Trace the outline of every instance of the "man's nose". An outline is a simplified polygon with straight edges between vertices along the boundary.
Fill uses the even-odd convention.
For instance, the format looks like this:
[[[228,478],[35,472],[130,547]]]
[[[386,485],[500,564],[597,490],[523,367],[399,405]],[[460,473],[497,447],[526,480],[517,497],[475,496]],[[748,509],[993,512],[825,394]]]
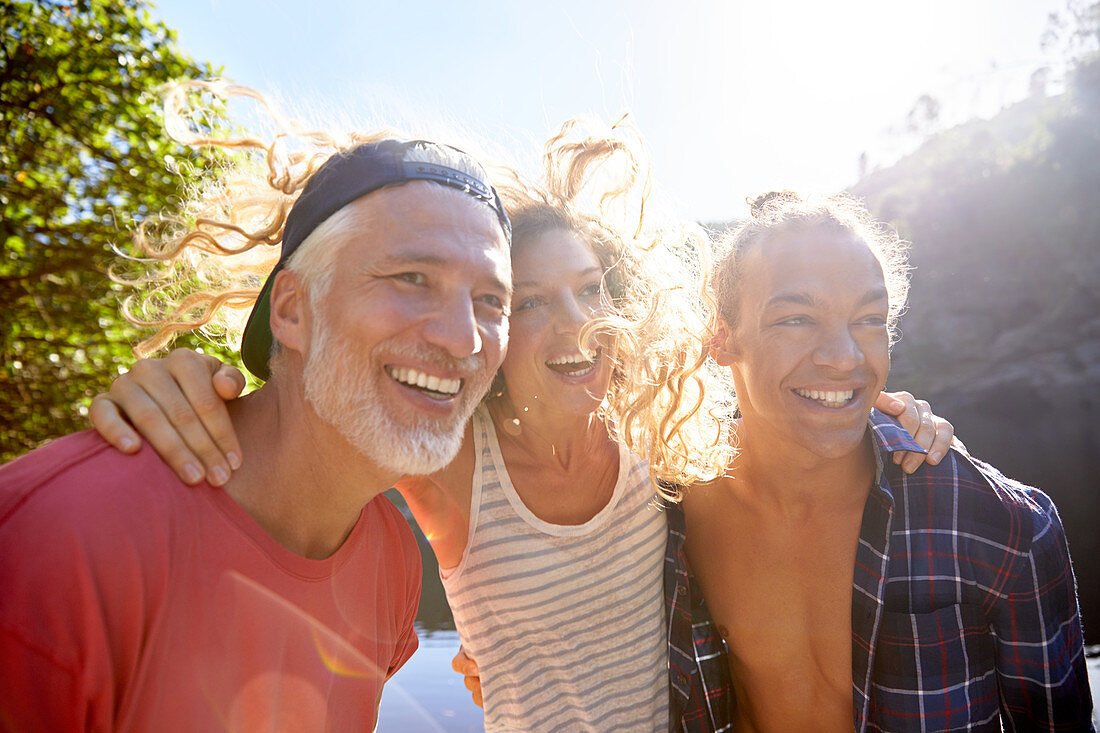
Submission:
[[[864,362],[864,355],[858,343],[853,336],[847,324],[830,327],[823,334],[813,353],[813,360],[815,364],[828,367],[841,372],[848,372],[854,370]]]
[[[479,353],[483,347],[482,337],[474,310],[472,298],[468,294],[461,297],[455,297],[439,304],[438,310],[430,316],[423,330],[428,342],[445,350],[452,356],[460,359]]]

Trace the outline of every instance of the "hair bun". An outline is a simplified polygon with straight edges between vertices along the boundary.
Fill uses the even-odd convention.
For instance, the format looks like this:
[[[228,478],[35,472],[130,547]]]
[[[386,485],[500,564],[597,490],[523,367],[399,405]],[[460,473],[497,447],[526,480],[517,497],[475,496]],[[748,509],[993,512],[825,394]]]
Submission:
[[[755,219],[763,219],[768,214],[782,208],[786,204],[798,203],[801,202],[801,197],[793,191],[787,190],[782,191],[771,191],[758,197],[750,203],[750,210],[751,216]]]

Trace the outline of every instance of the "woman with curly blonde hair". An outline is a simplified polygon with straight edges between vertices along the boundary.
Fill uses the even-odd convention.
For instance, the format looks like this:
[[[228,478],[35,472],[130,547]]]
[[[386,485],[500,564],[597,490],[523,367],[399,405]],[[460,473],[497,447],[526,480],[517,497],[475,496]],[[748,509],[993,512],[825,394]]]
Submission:
[[[455,462],[434,474],[404,479],[397,485],[436,553],[448,598],[465,649],[478,664],[487,730],[704,730],[722,727],[728,700],[703,701],[698,694],[690,619],[673,609],[678,630],[668,631],[664,599],[682,598],[685,578],[665,577],[665,554],[670,538],[655,486],[670,499],[679,495],[673,486],[720,476],[731,452],[717,420],[726,392],[703,366],[705,341],[698,273],[707,266],[706,239],[695,227],[656,228],[648,222],[649,175],[641,139],[625,122],[595,134],[579,121],[570,121],[545,145],[543,180],[537,185],[506,169],[495,180],[513,226],[512,260],[514,281],[508,353],[491,391],[475,413]],[[200,477],[193,451],[203,457],[211,483],[223,483],[239,453],[215,395],[232,398],[242,385],[238,376],[191,352],[176,351],[165,361],[143,361],[93,406],[93,422],[117,446],[138,438],[117,414],[125,411],[171,464]],[[233,239],[245,230],[231,212],[202,217],[167,249],[174,267],[195,247],[204,250],[185,270],[193,281],[213,261],[211,240]],[[174,329],[205,322],[244,291],[221,286],[196,301],[177,300],[164,319],[146,318],[159,328],[156,346]],[[278,172],[276,146],[266,147],[268,189],[293,178]],[[694,633],[714,637],[701,622]],[[712,669],[724,676],[721,659]]]

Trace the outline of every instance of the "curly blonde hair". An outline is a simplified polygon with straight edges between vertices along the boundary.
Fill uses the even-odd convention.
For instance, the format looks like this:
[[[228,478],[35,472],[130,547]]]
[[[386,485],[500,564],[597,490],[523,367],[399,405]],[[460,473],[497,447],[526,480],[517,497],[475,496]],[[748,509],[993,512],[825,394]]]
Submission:
[[[627,295],[610,314],[594,320],[582,330],[582,340],[598,330],[613,333],[615,374],[604,407],[613,435],[633,451],[646,457],[659,494],[670,502],[680,501],[684,487],[721,477],[735,454],[729,431],[732,397],[728,376],[708,357],[710,300],[705,277],[710,258],[708,237],[698,226],[682,225],[658,230],[645,239],[647,248],[635,260],[635,273]]]
[[[178,333],[198,329],[211,339],[229,342],[237,340],[264,281],[279,259],[283,228],[291,207],[314,173],[331,155],[366,143],[396,136],[391,128],[341,134],[305,129],[282,115],[263,95],[252,89],[220,81],[186,81],[168,87],[164,102],[165,128],[172,137],[192,147],[216,149],[224,153],[219,169],[203,184],[192,185],[179,213],[155,215],[141,224],[132,238],[137,255],[111,268],[111,278],[126,285],[144,287],[142,294],[128,296],[122,305],[125,317],[137,325],[157,330],[135,346],[134,352],[141,357],[168,346]],[[277,131],[269,141],[246,135],[214,136],[210,119],[218,107],[238,98],[253,99],[269,116]],[[167,161],[185,175],[192,172],[174,161]],[[134,265],[145,265],[136,275]]]
[[[600,411],[613,438],[648,460],[651,476],[663,498],[678,502],[684,485],[716,477],[724,471],[732,454],[721,417],[729,394],[717,371],[707,368],[703,341],[707,332],[704,277],[709,265],[709,242],[701,227],[652,219],[650,169],[643,139],[624,117],[606,130],[588,120],[568,120],[546,145],[543,158],[545,183],[540,187],[502,184],[501,195],[512,216],[514,249],[550,230],[573,232],[589,245],[604,269],[606,312],[583,327],[579,339],[585,344],[599,333],[612,341],[607,353],[614,367],[612,382]]]

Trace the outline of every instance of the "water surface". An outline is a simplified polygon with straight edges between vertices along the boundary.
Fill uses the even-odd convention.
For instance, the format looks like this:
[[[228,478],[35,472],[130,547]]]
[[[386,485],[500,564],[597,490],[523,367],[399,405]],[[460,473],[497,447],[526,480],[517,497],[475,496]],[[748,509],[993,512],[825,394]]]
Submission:
[[[481,733],[484,729],[481,709],[475,706],[461,676],[451,670],[451,661],[460,646],[457,632],[445,630],[430,631],[422,628],[418,625],[419,648],[410,660],[386,684],[383,691],[377,731],[381,733],[443,733]]]

